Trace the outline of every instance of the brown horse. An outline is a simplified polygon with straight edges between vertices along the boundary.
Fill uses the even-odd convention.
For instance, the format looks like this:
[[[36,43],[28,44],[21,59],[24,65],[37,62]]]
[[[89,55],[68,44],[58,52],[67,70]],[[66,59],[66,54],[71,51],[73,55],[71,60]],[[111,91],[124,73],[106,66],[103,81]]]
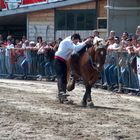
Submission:
[[[95,84],[96,81],[99,80],[100,75],[104,64],[105,63],[106,53],[106,47],[102,45],[93,46],[93,45],[86,49],[88,50],[82,50],[78,56],[76,55],[74,55],[70,58],[68,66],[69,65],[71,66],[71,70],[73,75],[71,80],[68,80],[67,90],[70,91],[74,89],[75,85],[75,81],[80,78],[82,78],[85,86],[86,90],[81,103],[82,106],[87,107],[85,106],[93,107],[94,105],[92,101],[91,94],[91,88],[93,84]]]

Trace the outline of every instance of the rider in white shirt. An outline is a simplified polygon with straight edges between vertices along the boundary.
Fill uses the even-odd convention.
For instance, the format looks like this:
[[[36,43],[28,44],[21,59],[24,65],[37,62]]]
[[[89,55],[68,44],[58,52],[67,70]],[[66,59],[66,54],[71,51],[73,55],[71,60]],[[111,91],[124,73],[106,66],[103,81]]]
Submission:
[[[62,41],[61,42],[59,45],[58,49],[55,54],[55,60],[54,64],[56,72],[57,80],[58,90],[58,94],[59,100],[61,96],[65,97],[64,96],[66,97],[66,93],[67,77],[67,67],[66,62],[70,57],[73,53],[73,52],[77,52],[79,51],[91,41],[93,40],[90,38],[87,39],[83,42],[79,43],[80,39],[80,35],[78,34],[73,34],[73,35],[66,38]],[[66,98],[65,98],[66,100],[68,99]]]

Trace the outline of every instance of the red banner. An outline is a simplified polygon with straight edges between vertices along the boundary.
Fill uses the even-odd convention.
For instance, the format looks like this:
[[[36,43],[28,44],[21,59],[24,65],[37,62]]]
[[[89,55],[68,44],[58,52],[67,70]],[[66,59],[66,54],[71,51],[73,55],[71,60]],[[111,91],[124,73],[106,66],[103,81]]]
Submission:
[[[22,0],[21,6],[23,3],[23,5],[36,3],[43,2],[47,1],[45,0]],[[7,8],[7,4],[3,1],[5,0],[0,0],[0,5],[2,9],[3,9]]]

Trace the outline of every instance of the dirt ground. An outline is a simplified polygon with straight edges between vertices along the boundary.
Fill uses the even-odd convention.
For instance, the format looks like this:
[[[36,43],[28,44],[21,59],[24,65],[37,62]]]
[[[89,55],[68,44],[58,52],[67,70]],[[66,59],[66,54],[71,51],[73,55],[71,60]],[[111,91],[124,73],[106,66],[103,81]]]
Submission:
[[[37,81],[7,80],[1,79],[0,82],[0,140],[140,140],[140,98],[136,96],[132,96],[121,94],[114,94],[108,91],[103,90],[99,89],[92,89],[92,95],[95,106],[93,109],[85,108],[80,107],[79,105],[85,90],[82,85],[76,85],[76,89],[69,93],[72,100],[74,100],[74,105],[70,105],[62,104],[56,102],[56,93],[57,91],[56,82]]]

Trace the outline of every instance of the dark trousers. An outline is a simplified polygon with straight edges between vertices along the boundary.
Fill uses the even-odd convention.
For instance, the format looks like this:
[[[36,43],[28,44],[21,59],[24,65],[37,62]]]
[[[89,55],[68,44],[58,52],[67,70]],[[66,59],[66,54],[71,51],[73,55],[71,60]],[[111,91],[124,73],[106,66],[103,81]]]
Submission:
[[[66,93],[67,79],[67,67],[66,63],[61,60],[57,59],[55,59],[54,62],[54,66],[56,74],[57,80],[58,91],[59,93],[62,92]]]

